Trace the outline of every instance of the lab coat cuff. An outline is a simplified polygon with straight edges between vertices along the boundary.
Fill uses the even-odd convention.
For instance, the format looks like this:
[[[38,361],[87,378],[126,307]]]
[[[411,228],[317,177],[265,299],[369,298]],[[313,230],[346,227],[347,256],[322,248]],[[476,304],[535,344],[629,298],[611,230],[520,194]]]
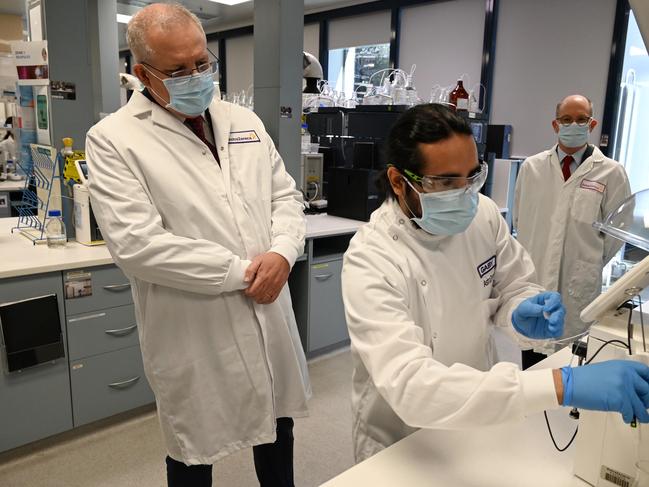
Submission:
[[[556,409],[560,407],[557,398],[552,369],[542,369],[540,370],[530,370],[521,372],[521,382],[525,404],[524,405],[526,414],[536,413],[545,410]]]
[[[233,258],[229,268],[228,273],[223,284],[223,292],[228,292],[246,289],[250,284],[244,282],[245,271],[251,263],[251,261],[242,259],[235,255]]]
[[[295,240],[289,237],[285,236],[277,236],[274,240],[272,245],[269,251],[274,252],[280,255],[286,259],[288,263],[291,269],[299,256],[295,244]]]

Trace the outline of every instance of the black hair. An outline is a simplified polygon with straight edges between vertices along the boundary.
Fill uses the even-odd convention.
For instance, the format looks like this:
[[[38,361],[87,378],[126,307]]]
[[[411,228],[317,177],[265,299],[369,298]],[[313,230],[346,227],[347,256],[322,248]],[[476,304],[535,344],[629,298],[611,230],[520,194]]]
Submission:
[[[9,117],[7,117],[5,121],[5,125],[9,125],[10,124],[12,125],[12,129],[10,132],[8,129],[3,139],[3,141],[8,139],[13,132],[13,117],[11,116]]]
[[[440,104],[426,104],[413,107],[400,116],[391,129],[386,141],[385,154],[388,165],[394,166],[401,171],[408,170],[416,174],[420,174],[424,163],[418,145],[434,143],[449,139],[455,134],[464,135],[473,135],[470,125],[452,109]],[[377,182],[382,193],[388,198],[396,197],[389,180],[386,168],[380,175]]]

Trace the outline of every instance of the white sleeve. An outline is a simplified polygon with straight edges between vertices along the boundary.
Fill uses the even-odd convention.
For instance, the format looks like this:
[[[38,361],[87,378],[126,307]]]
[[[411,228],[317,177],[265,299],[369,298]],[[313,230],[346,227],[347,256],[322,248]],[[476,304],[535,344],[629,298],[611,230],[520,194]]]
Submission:
[[[304,252],[306,224],[302,194],[296,188],[295,182],[286,170],[282,159],[269,136],[265,133],[265,141],[267,145],[272,166],[271,226],[272,238],[270,251],[278,253],[284,257],[292,268],[297,258]]]
[[[370,251],[363,240],[357,239],[345,255],[342,276],[343,297],[352,346],[357,352],[379,393],[402,420],[411,427],[445,429],[465,429],[523,419],[527,414],[558,407],[551,370],[521,372],[515,364],[499,363],[486,373],[458,363],[448,367],[433,359],[431,347],[424,343],[423,330],[415,321],[409,309],[406,283],[403,275],[387,252],[383,254],[374,247]],[[374,233],[366,238],[381,238]]]
[[[605,218],[623,202],[627,198],[631,195],[630,186],[626,171],[622,165],[616,163],[616,167],[609,180],[607,185],[602,203],[602,218]],[[622,241],[609,235],[604,235],[604,252],[602,264],[605,265],[612,259],[622,246]]]
[[[128,275],[152,283],[191,292],[213,295],[247,288],[247,284],[243,282],[244,273],[250,261],[240,258],[221,245],[204,239],[193,239],[175,235],[164,228],[161,217],[142,185],[129,166],[108,139],[95,128],[88,133],[86,141],[87,160],[90,167],[89,189],[94,212],[109,250],[116,264]]]

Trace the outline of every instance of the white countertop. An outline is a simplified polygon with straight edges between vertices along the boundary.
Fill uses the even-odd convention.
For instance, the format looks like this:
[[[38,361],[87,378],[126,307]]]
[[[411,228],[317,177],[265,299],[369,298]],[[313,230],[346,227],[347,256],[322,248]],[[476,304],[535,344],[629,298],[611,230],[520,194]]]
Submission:
[[[572,474],[575,446],[571,446],[565,453],[559,453],[553,446],[542,414],[535,414],[523,422],[462,431],[420,430],[376,455],[346,471],[322,486],[327,487],[355,487],[359,486],[392,487],[399,485],[414,487],[579,487],[588,485]],[[567,407],[547,413],[559,446],[565,445],[573,433],[577,423],[569,417]],[[539,364],[544,368],[566,366],[570,361],[571,353],[568,347]]]
[[[78,268],[112,264],[113,261],[105,245],[93,246],[85,246],[73,241],[68,242],[65,248],[57,249],[49,249],[45,243],[35,245],[28,239],[15,230],[11,234],[11,228],[17,226],[17,218],[0,218],[0,278],[15,277]],[[316,238],[326,236],[353,233],[365,222],[362,222],[321,214],[323,215],[307,215],[307,238]]]
[[[12,235],[11,229],[17,225],[17,218],[0,218],[0,278],[15,277],[77,268],[111,264],[113,261],[105,245],[91,247],[82,245],[74,241],[68,242],[65,248],[51,249],[44,243],[34,245],[32,241],[22,235],[16,229]]]
[[[306,215],[307,224],[306,238],[313,238],[354,233],[366,222],[322,214]]]
[[[22,191],[25,187],[25,180],[15,181],[7,180],[0,182],[0,192],[5,192]]]

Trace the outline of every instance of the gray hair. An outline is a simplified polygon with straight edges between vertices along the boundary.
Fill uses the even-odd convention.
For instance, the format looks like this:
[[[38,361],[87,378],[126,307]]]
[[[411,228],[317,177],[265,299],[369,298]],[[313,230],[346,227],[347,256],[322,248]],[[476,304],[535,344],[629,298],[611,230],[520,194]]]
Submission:
[[[175,24],[180,24],[189,21],[194,22],[204,35],[204,31],[202,25],[198,17],[182,5],[173,3],[169,4],[155,3],[145,7],[138,11],[128,23],[126,34],[128,45],[137,63],[145,62],[149,59],[153,52],[147,41],[149,29],[153,26],[163,29],[165,29]]]

